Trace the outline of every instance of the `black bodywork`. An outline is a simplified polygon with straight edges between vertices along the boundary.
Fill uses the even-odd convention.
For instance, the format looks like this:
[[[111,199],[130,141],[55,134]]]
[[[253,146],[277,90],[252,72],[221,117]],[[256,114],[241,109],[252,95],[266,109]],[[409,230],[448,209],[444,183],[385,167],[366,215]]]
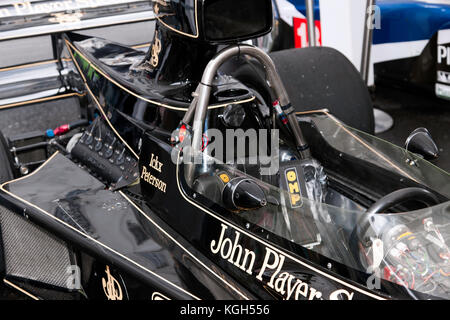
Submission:
[[[189,27],[184,10],[176,10],[178,26],[175,31],[161,23],[156,29],[155,37],[147,53],[109,41],[67,32],[63,40],[76,69],[80,86],[72,86],[72,92],[78,94],[86,106],[83,117],[87,122],[81,129],[81,137],[70,150],[53,145],[46,148],[46,161],[37,170],[0,186],[0,208],[3,214],[2,222],[3,256],[1,267],[3,297],[11,297],[16,292],[33,299],[155,299],[292,299],[378,299],[437,298],[382,279],[380,289],[368,289],[367,284],[371,275],[287,239],[238,212],[233,212],[193,189],[185,179],[185,167],[173,159],[174,144],[171,138],[193,99],[192,95],[208,62],[217,52],[220,41],[201,41],[179,33]],[[300,125],[310,146],[312,155],[325,167],[329,186],[366,209],[378,199],[396,190],[411,187],[420,187],[432,191],[442,204],[439,210],[449,212],[449,179],[446,173],[435,174],[433,184],[420,175],[420,169],[410,168],[421,179],[356,156],[354,152],[343,152],[347,142],[337,140],[333,146],[319,124],[329,120],[365,146],[364,136],[349,130],[324,109],[299,114]],[[67,256],[50,277],[41,275],[47,269],[11,268],[7,260],[16,244],[4,232],[11,215],[42,230],[51,238],[57,237],[58,245]],[[242,104],[249,115],[242,128],[263,128],[265,123],[257,121],[255,90],[235,78],[219,73],[214,86],[209,108],[210,127],[223,128],[222,114],[225,106]],[[367,150],[378,156],[386,152],[375,141]],[[421,208],[417,203],[395,208],[394,212],[412,211]],[[403,160],[410,156],[399,149],[392,148],[394,158]],[[225,240],[229,243],[229,255],[223,254]],[[80,275],[78,285],[73,286],[73,281],[72,275]],[[195,5],[209,1],[190,1]],[[285,281],[278,281],[280,275],[284,275]],[[37,260],[48,264],[50,259]],[[34,247],[38,256],[41,249]],[[153,1],[157,5],[166,1]]]

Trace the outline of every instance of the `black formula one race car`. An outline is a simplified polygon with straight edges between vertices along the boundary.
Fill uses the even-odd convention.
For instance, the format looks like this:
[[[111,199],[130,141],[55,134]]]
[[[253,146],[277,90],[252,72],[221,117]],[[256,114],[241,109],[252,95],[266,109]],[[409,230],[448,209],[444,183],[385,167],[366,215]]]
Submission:
[[[34,113],[35,101],[2,107],[0,117],[5,117],[20,108],[21,119],[33,126],[41,113],[62,125],[54,129],[2,138],[0,151],[1,297],[12,299],[181,299],[284,299],[288,300],[423,299],[450,299],[450,175],[427,162],[439,152],[425,128],[416,130],[407,142],[407,151],[372,136],[373,114],[369,94],[353,65],[333,49],[317,48],[282,51],[271,55],[241,42],[264,35],[272,30],[271,0],[153,0],[153,12],[156,18],[154,37],[147,52],[85,34],[69,32],[56,40],[55,50],[66,51],[73,66],[60,73],[66,94],[76,99],[77,119],[64,126],[58,108],[51,114],[42,106]]]

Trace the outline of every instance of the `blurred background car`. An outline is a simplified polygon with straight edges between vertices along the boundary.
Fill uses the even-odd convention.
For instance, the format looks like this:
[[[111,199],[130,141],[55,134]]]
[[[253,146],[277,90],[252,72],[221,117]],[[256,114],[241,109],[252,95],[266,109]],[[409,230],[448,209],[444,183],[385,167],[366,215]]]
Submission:
[[[399,86],[413,90],[420,89],[444,99],[450,99],[450,2],[446,0],[376,0],[373,15],[374,25],[371,64],[375,78],[368,84],[387,84],[395,87]],[[305,0],[273,0],[278,23],[274,31],[279,38],[273,40],[273,47],[266,46],[266,50],[280,50],[294,47],[300,48],[309,46]],[[339,2],[340,11],[335,11],[335,21],[322,21],[330,16],[328,12],[321,18],[321,11],[329,11],[329,0],[314,0],[314,13],[317,45],[331,46],[345,53],[350,45],[344,42],[340,45],[335,45],[343,36],[342,31],[347,17],[359,22],[364,15],[356,8],[346,16],[345,0]],[[326,34],[322,37],[322,26],[327,27]],[[349,58],[359,67],[358,59]],[[357,35],[355,42],[359,40]]]

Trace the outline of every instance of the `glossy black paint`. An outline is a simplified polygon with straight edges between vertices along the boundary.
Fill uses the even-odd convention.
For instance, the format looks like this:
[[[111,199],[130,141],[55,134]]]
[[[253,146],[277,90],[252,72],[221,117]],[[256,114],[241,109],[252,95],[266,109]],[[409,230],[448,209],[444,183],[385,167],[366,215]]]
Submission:
[[[174,1],[168,0],[164,0],[160,1],[158,0],[153,2],[153,10],[157,19],[169,29],[183,36],[198,38],[200,32],[198,22],[199,11],[203,1],[191,0]]]
[[[355,298],[368,298],[363,294],[349,290],[345,285],[336,283],[335,278],[348,284],[348,279],[353,279],[352,285],[361,288],[356,282],[364,282],[364,275],[358,273],[267,232],[253,225],[244,229],[244,221],[236,215],[232,215],[198,195],[196,197],[183,181],[183,169],[172,162],[172,148],[169,144],[154,137],[151,132],[142,132],[143,143],[140,159],[141,175],[145,166],[150,170],[150,160],[157,155],[161,172],[151,171],[154,176],[167,184],[167,188],[162,192],[142,179],[140,186],[130,187],[122,195],[105,190],[103,184],[98,181],[62,155],[57,155],[37,173],[23,180],[6,185],[7,191],[12,192],[16,198],[2,192],[2,197],[19,213],[25,208],[30,219],[72,243],[76,247],[94,257],[97,262],[96,272],[82,270],[91,274],[85,284],[87,297],[100,297],[105,265],[111,265],[111,272],[124,279],[122,285],[127,288],[129,297],[147,299],[150,292],[158,291],[171,298],[193,298],[168,287],[164,282],[135,264],[136,263],[173,280],[176,285],[185,284],[198,298],[248,298],[257,297],[267,299],[282,297],[265,285],[273,274],[264,274],[261,282],[254,278],[256,274],[249,274],[212,253],[213,240],[218,240],[221,233],[232,240],[239,232],[240,244],[256,253],[255,266],[260,266],[265,254],[272,243],[284,249],[274,251],[289,258],[283,270],[292,273],[308,287],[308,297],[328,297],[338,290],[344,290]],[[402,289],[386,282],[384,290],[397,297],[402,296]],[[199,277],[210,279],[199,287]],[[329,262],[333,262],[333,270],[328,270],[324,268]],[[170,234],[183,246],[177,245],[166,234]],[[38,195],[34,192],[38,186],[44,186]],[[202,260],[203,265],[192,259],[192,255]],[[145,215],[151,218],[156,223],[150,223]],[[161,266],[160,261],[166,261],[166,265]],[[307,267],[314,261],[314,268]],[[128,202],[124,195],[134,202]]]
[[[267,254],[283,256],[286,261],[280,271],[288,272],[304,284],[306,297],[301,290],[297,298],[330,298],[339,291],[343,298],[363,299],[370,298],[371,293],[356,283],[366,281],[367,276],[338,264],[254,226],[244,227],[244,221],[237,215],[232,215],[216,205],[193,193],[183,180],[183,168],[172,161],[172,146],[145,132],[140,156],[141,180],[140,186],[130,187],[122,193],[114,193],[104,189],[104,185],[64,156],[58,154],[37,172],[23,180],[5,185],[7,193],[1,196],[22,212],[25,207],[30,219],[72,243],[76,247],[94,257],[97,267],[81,271],[90,273],[85,290],[88,298],[101,297],[102,281],[107,274],[101,271],[106,265],[111,266],[111,272],[117,278],[129,279],[121,282],[123,292],[128,291],[128,297],[148,299],[150,294],[156,291],[170,298],[187,299],[194,298],[178,288],[187,287],[189,293],[199,298],[284,298],[267,285],[274,273],[270,272],[262,274],[262,280],[255,279]],[[242,270],[212,251],[221,237],[233,239],[245,248],[255,253],[255,267],[250,275],[246,270]],[[166,183],[165,193],[145,180],[143,166],[158,179]],[[396,297],[403,296],[402,288],[388,283],[383,283],[383,289]],[[159,173],[150,167],[151,160],[156,157],[161,164]],[[330,271],[324,267],[331,262],[334,268]],[[37,185],[41,186],[39,194],[35,193]],[[175,284],[170,286],[161,277]]]
[[[182,37],[170,31],[159,23],[156,23],[154,37],[152,45],[160,46],[160,51],[153,47],[147,52],[143,61],[136,67],[137,71],[142,71],[147,74],[149,78],[157,78],[159,83],[170,83],[183,82],[194,83],[200,81],[204,69],[212,57],[217,53],[218,49],[217,45],[199,41],[194,41],[190,38]],[[152,57],[157,53],[157,58]]]
[[[157,178],[167,183],[166,193],[161,193],[152,186],[141,180],[142,194],[152,209],[165,221],[197,248],[198,248],[221,268],[238,280],[241,285],[246,287],[258,297],[263,299],[284,298],[266,285],[273,273],[264,274],[263,282],[255,279],[259,267],[260,268],[267,249],[265,240],[257,240],[248,236],[248,232],[264,238],[267,233],[253,225],[248,230],[243,229],[244,223],[238,216],[234,216],[204,198],[199,194],[194,195],[183,181],[184,172],[181,166],[176,167],[172,160],[171,149],[151,136],[147,136],[144,142],[140,160],[140,166],[148,166],[151,155],[157,155],[159,160],[164,164],[162,173],[151,171]],[[221,257],[211,252],[212,240],[218,240],[224,226],[226,227],[226,236],[234,240],[235,232],[240,234],[240,244],[256,253],[255,270],[252,274],[247,273]],[[328,279],[322,279],[318,274],[295,261],[288,261],[285,271],[292,271],[304,282],[311,286],[311,292],[308,291],[308,295],[319,290],[323,293],[325,298],[325,293],[329,294],[343,287]],[[321,283],[320,288],[314,288],[316,283]],[[229,222],[222,221],[221,216],[226,218]],[[176,201],[168,201],[168,199],[179,199]],[[270,241],[274,240],[271,234]],[[179,207],[183,208],[181,213]]]
[[[155,177],[167,185],[166,192],[162,192],[141,179],[141,192],[134,191],[134,197],[144,203],[146,213],[149,208],[178,234],[182,235],[191,244],[217,265],[213,271],[224,270],[221,275],[229,274],[256,296],[262,298],[280,297],[261,282],[255,281],[255,275],[250,275],[213,254],[211,248],[212,241],[217,239],[224,227],[219,217],[228,217],[227,234],[232,238],[234,228],[243,234],[248,231],[242,229],[244,221],[237,216],[232,215],[198,195],[195,202],[193,193],[182,180],[178,178],[183,176],[182,168],[177,168],[172,160],[171,147],[168,143],[168,134],[160,134],[164,124],[160,122],[154,127],[149,127],[132,118],[127,99],[131,96],[121,88],[103,76],[96,78],[94,73],[94,80],[89,81],[87,85],[93,85],[93,94],[98,94],[106,113],[111,115],[110,120],[112,124],[136,152],[140,152],[140,161],[141,175],[144,167],[149,165],[152,154],[163,164],[162,172],[151,172]],[[367,276],[333,262],[333,270],[325,270],[329,260],[269,233],[269,241],[294,253],[296,258],[305,264],[300,266],[295,260],[289,263],[289,270],[294,270],[312,288],[329,297],[334,291],[342,289],[342,285],[329,278],[323,280],[322,275],[326,274],[345,282],[350,278],[353,286],[363,289],[357,283],[365,283]],[[336,155],[325,155],[326,152],[338,153],[324,141],[314,140],[314,128],[307,129],[302,125],[312,144],[316,147],[313,154],[326,163],[331,159],[335,159]],[[392,179],[392,173],[381,174],[386,180],[378,186],[372,179],[373,199],[384,191],[388,182],[393,190],[400,187],[398,180],[403,182],[402,186],[412,184],[396,178]],[[369,171],[375,169],[369,164],[363,164],[360,160],[344,157],[349,162],[347,168],[361,167],[361,183],[366,184]],[[267,250],[267,242],[250,237],[243,240],[249,249],[259,253],[258,259],[262,259],[264,251]],[[383,290],[396,297],[408,297],[403,289],[390,283],[383,283]],[[263,230],[251,225],[249,231],[253,234],[267,235]],[[323,272],[320,276],[306,267],[314,260],[314,267]],[[158,111],[173,115],[177,113],[162,107]],[[365,298],[364,294],[347,291],[356,297]],[[139,151],[136,141],[142,139],[143,143]],[[180,219],[180,207],[184,209],[182,215],[187,219]],[[81,70],[85,75],[92,74],[88,69]],[[318,283],[324,285],[317,289],[313,286]],[[177,177],[177,169],[181,171]],[[241,288],[237,283],[233,286]],[[341,165],[335,169],[341,170]],[[332,161],[328,166],[333,167]],[[170,129],[170,125],[165,128]],[[263,279],[267,280],[267,275]]]
[[[150,299],[153,292],[157,291],[170,298],[183,299],[211,298],[222,299],[237,298],[217,284],[217,278],[210,273],[197,273],[204,268],[198,265],[199,261],[212,267],[213,265],[180,237],[174,233],[147,209],[144,214],[137,209],[140,202],[132,191],[126,192],[133,202],[121,194],[105,190],[104,185],[62,155],[57,154],[40,170],[25,180],[10,184],[6,187],[8,192],[14,195],[16,204],[26,207],[30,219],[70,241],[77,247],[93,256],[100,270],[82,269],[83,278],[88,278],[83,284],[87,298],[99,298],[98,290],[102,288],[102,281],[92,281],[93,273],[100,280],[107,277],[101,270],[106,264],[115,270],[120,269],[116,274],[121,274],[130,279],[131,285],[124,281],[121,287],[124,295],[126,291],[136,299]],[[34,193],[37,184],[45,185],[37,199]],[[128,287],[145,287],[140,296]],[[184,248],[189,248],[189,252],[198,259],[194,261],[191,256],[187,256]],[[203,286],[198,285],[200,279],[195,279],[195,274],[202,277]],[[8,199],[8,194],[2,194]]]
[[[135,68],[143,61],[149,62],[153,55],[151,50],[146,56],[129,48],[103,40],[69,34],[66,43],[84,80],[90,99],[94,103],[102,122],[116,132],[128,145],[129,151],[138,155],[140,180],[138,185],[129,186],[118,193],[107,189],[105,185],[75,163],[67,156],[56,154],[38,171],[24,179],[6,184],[0,194],[3,204],[70,243],[82,269],[84,290],[87,298],[114,298],[151,299],[155,292],[174,299],[282,299],[287,297],[273,288],[272,279],[282,272],[288,272],[300,287],[292,297],[303,299],[351,298],[356,299],[385,298],[409,298],[403,288],[389,282],[382,282],[381,291],[369,291],[365,286],[367,275],[335,262],[245,221],[239,216],[195,193],[184,180],[184,167],[177,163],[179,153],[169,144],[170,133],[177,125],[191,99],[190,95],[202,71],[194,70],[200,59],[213,53],[216,47],[207,45],[198,46],[184,61],[179,52],[183,42],[159,28],[161,33],[162,51],[168,60],[149,70]],[[346,185],[339,177],[343,170],[350,170],[354,180],[353,188],[364,193],[368,202],[390,189],[414,185],[410,180],[402,179],[388,171],[342,153],[328,145],[310,121],[301,125],[312,147],[313,155],[328,167],[334,183]],[[224,258],[218,244],[227,239],[249,252],[252,265]],[[262,269],[266,258],[281,260],[277,272]],[[241,97],[221,100],[216,96],[216,103],[228,104],[252,96],[249,92]],[[215,88],[216,93],[221,86],[243,88],[237,81],[224,81]],[[210,110],[213,118],[223,113],[221,108]]]
[[[223,227],[223,218],[227,227],[225,235],[234,241],[236,231],[240,233],[241,243],[258,254],[258,258],[262,260],[265,251],[270,244],[276,244],[279,248],[283,248],[289,252],[286,256],[294,257],[297,261],[292,259],[287,263],[285,271],[292,271],[300,279],[307,282],[312,288],[321,292],[324,299],[328,299],[331,294],[337,290],[347,289],[346,285],[338,284],[325,275],[329,275],[332,279],[336,278],[360,288],[357,283],[363,284],[367,283],[368,275],[364,273],[351,269],[295,244],[250,223],[237,214],[232,213],[194,192],[183,180],[184,175],[183,166],[167,169],[167,165],[172,166],[171,155],[165,153],[169,151],[168,147],[160,148],[165,144],[148,135],[149,141],[144,143],[140,160],[140,165],[146,165],[151,155],[156,154],[166,167],[161,175],[155,174],[157,178],[166,181],[168,185],[167,194],[162,194],[143,182],[142,193],[151,208],[155,208],[155,212],[171,226],[212,259],[220,259],[216,263],[237,279],[245,286],[249,286],[260,298],[267,299],[273,297],[284,298],[254,278],[257,273],[250,275],[211,252],[212,240],[217,240]],[[408,298],[407,292],[401,287],[383,280],[381,293],[385,293],[385,297]],[[163,200],[179,198],[184,203],[182,215],[190,218],[180,220],[179,202]],[[348,294],[353,294],[354,299],[368,299],[366,295],[350,290]],[[323,274],[318,274],[307,267],[308,265],[313,266],[325,274]],[[358,164],[357,160],[350,157],[348,164],[350,169],[353,163]],[[248,232],[261,240],[244,236]],[[273,274],[269,274],[262,278],[268,281]],[[332,271],[326,267],[330,262],[333,266]],[[321,153],[320,149],[315,149],[317,153]],[[287,254],[283,249],[280,254]],[[262,262],[257,260],[255,266]],[[385,183],[393,183],[393,181],[385,181]],[[174,176],[178,170],[178,177]],[[332,150],[332,146],[326,146]],[[176,183],[180,186],[172,186]],[[300,264],[298,260],[305,264]],[[255,272],[259,270],[255,267]],[[390,175],[386,172],[386,176]]]

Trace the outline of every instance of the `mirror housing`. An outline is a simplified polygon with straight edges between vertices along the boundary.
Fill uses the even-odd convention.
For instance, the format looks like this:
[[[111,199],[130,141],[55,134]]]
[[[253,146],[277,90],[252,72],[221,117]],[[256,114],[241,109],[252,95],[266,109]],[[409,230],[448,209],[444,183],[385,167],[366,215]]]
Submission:
[[[410,134],[405,143],[405,149],[410,152],[418,154],[422,156],[427,160],[436,160],[439,156],[439,150],[436,144],[431,135],[427,129],[422,127],[416,129]]]
[[[188,37],[215,44],[233,43],[263,36],[271,31],[273,21],[272,0],[157,0],[153,0],[153,10],[157,19],[160,24],[170,31],[182,36]]]
[[[250,179],[246,178],[237,178],[233,179],[225,185],[222,195],[222,199],[225,207],[233,211],[251,210],[255,210],[263,207],[267,205],[267,199],[265,194],[261,187],[255,182]]]

